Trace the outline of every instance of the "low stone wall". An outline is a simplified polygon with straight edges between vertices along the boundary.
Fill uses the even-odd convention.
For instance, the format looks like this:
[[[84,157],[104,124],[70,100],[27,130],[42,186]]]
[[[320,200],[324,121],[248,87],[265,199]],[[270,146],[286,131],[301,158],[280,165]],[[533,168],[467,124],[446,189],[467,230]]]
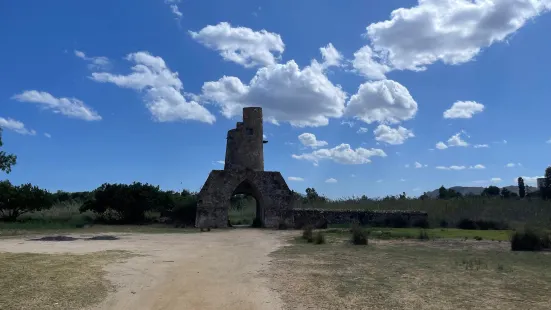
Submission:
[[[350,210],[337,210],[315,209],[294,209],[291,211],[295,228],[301,228],[305,225],[309,224],[320,228],[325,225],[336,224],[349,224],[354,222],[358,222],[362,225],[377,226],[394,226],[391,224],[398,223],[405,224],[405,226],[411,226],[417,222],[428,219],[428,212],[420,211],[402,211],[398,210],[382,211]]]

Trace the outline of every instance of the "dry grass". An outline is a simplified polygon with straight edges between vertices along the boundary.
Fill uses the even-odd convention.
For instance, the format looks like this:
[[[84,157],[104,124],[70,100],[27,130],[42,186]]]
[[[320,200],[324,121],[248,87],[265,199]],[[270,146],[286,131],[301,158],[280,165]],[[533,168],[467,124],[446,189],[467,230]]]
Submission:
[[[18,225],[20,223],[0,223],[0,239],[5,238],[26,236],[40,234],[69,234],[73,233],[80,234],[107,233],[189,233],[198,232],[198,229],[192,228],[176,228],[172,226],[162,224],[140,225],[94,225],[86,228],[64,227],[59,228],[47,226],[48,227],[41,227]]]
[[[289,309],[469,309],[551,309],[551,253],[510,253],[508,242],[443,240],[431,241],[370,240],[369,245],[358,247],[349,244],[349,239],[341,235],[327,234],[327,244],[318,246],[297,242],[274,253],[274,261],[270,272],[276,282],[276,286]]]
[[[101,301],[112,288],[110,283],[104,278],[105,273],[102,269],[102,265],[129,257],[128,252],[116,251],[106,251],[82,255],[64,254],[0,253],[0,264],[1,268],[0,279],[0,309],[4,310],[27,309],[25,310],[81,309]]]

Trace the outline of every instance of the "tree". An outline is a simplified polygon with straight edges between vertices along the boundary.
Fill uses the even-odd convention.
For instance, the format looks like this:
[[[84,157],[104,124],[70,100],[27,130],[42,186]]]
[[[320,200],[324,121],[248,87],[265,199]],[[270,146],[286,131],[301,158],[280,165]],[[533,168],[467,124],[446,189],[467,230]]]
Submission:
[[[510,198],[512,193],[511,191],[506,188],[502,188],[501,191],[501,196],[504,198]]]
[[[15,165],[16,163],[17,158],[16,156],[12,154],[8,154],[4,151],[0,151],[0,171],[5,171],[3,172],[10,173],[11,171],[11,167]],[[3,145],[2,138],[2,128],[0,128],[0,149]]]
[[[447,189],[442,185],[439,189],[439,199],[446,199],[447,197]]]
[[[53,196],[47,191],[39,188],[30,184],[26,184],[18,186],[13,186],[8,180],[0,182],[0,219],[7,221],[15,221],[21,214],[48,209],[52,206],[53,200]]]
[[[495,186],[490,186],[486,188],[485,188],[482,193],[483,196],[498,196],[500,195],[500,191],[499,187]]]
[[[524,198],[526,195],[526,189],[523,178],[521,177],[518,178],[518,182],[519,194],[520,198]]]
[[[551,199],[551,166],[550,166],[546,168],[544,176],[544,183],[542,188],[540,188],[542,198],[545,199]]]

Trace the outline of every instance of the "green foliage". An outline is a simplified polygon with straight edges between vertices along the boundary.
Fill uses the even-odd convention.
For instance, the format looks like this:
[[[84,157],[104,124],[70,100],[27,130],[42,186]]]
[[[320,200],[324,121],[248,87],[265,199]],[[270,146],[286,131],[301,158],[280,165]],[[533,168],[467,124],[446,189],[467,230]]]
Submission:
[[[136,182],[129,185],[123,184],[110,184],[106,183],[102,185],[94,191],[93,198],[86,201],[82,206],[80,210],[82,212],[91,211],[97,214],[104,220],[108,222],[117,222],[126,224],[135,223],[144,223],[146,218],[144,214],[148,211],[160,211],[171,210],[174,206],[174,202],[171,198],[172,193],[168,192],[163,192],[156,186]]]
[[[197,208],[197,195],[189,193],[183,192],[181,193],[167,192],[165,198],[166,203],[162,206],[163,210],[163,214],[165,214],[176,223],[182,224],[185,226],[189,226],[194,225],[196,216]]]
[[[550,166],[546,168],[544,178],[544,182],[543,187],[540,188],[540,194],[543,199],[551,199],[551,166]]]
[[[9,173],[11,172],[11,168],[16,164],[17,160],[17,159],[16,155],[10,154],[5,153],[7,152],[1,151],[0,152],[0,171],[5,171],[3,172]],[[2,128],[0,128],[0,149],[3,145],[2,138]]]
[[[518,231],[513,234],[511,238],[511,251],[539,251],[551,248],[551,239],[548,233],[540,232],[534,230],[528,229],[523,230],[525,231]]]
[[[490,187],[485,188],[482,193],[481,195],[484,196],[495,197],[500,195],[500,188],[496,186],[488,186]]]
[[[312,242],[313,238],[313,226],[309,225],[307,225],[303,227],[303,229],[302,238],[308,242]]]
[[[480,220],[465,219],[461,219],[457,224],[457,228],[461,229],[472,230],[506,230],[509,228],[506,223],[489,220],[485,220],[479,219]]]
[[[313,243],[316,244],[324,244],[326,243],[325,236],[322,232],[316,232],[313,237]]]
[[[428,240],[430,239],[428,234],[426,230],[422,229],[419,231],[418,238],[416,239],[423,240]]]
[[[442,185],[439,189],[439,199],[444,199],[442,200],[448,199],[461,198],[463,195],[460,193],[452,189],[447,189],[443,186]]]
[[[424,218],[420,219],[419,219],[413,222],[412,226],[415,227],[423,228],[425,229],[430,227],[430,225],[428,219]]]
[[[526,189],[524,181],[522,177],[519,177],[517,181],[518,181],[519,194],[520,198],[524,198],[526,195]]]
[[[513,196],[514,193],[513,193],[506,188],[502,188],[501,191],[501,195],[502,197],[507,199],[508,198],[514,197]]]
[[[21,215],[25,213],[47,209],[52,206],[52,196],[49,192],[31,184],[25,184],[18,186],[12,185],[9,181],[5,180],[0,182],[0,219],[6,221],[14,221]]]
[[[354,245],[367,245],[368,243],[368,239],[367,235],[368,235],[367,231],[360,226],[359,224],[355,223],[354,223],[351,228],[352,240],[351,240]]]

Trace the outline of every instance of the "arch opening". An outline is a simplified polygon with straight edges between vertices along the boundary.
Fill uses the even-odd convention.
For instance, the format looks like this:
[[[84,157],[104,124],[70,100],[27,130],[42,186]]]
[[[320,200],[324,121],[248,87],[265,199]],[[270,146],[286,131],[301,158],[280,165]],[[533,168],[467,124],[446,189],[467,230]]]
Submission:
[[[263,214],[261,197],[259,191],[248,180],[244,180],[235,189],[230,197],[230,207],[228,211],[228,221],[231,226],[256,227],[263,227]]]

